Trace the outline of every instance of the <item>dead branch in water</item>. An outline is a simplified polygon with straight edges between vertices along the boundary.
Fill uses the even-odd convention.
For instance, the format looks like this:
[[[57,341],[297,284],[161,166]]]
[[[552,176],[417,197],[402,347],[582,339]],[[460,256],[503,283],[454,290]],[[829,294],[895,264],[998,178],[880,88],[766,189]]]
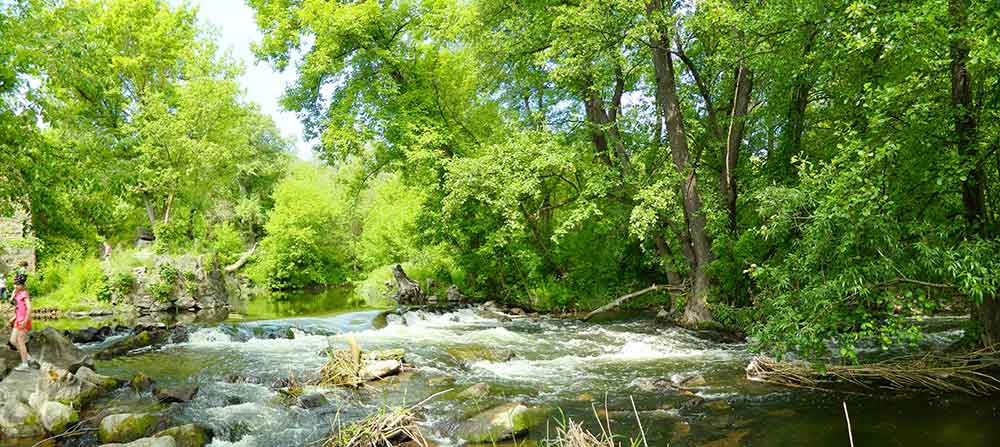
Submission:
[[[448,389],[434,394],[409,407],[382,407],[375,413],[361,420],[345,426],[337,426],[335,431],[328,436],[322,447],[391,447],[405,442],[411,441],[421,447],[428,447],[426,439],[417,424],[416,410],[435,398],[452,390]]]
[[[977,396],[986,396],[1000,392],[1000,379],[987,371],[998,369],[997,350],[987,349],[960,355],[950,356],[938,354],[928,354],[921,356],[902,357],[877,363],[854,365],[827,365],[821,369],[804,362],[784,362],[761,356],[753,358],[746,369],[747,378],[751,380],[793,387],[828,390],[836,390],[846,385],[871,390],[879,389],[901,392],[919,391],[937,393],[950,393],[955,392]]]
[[[661,285],[654,284],[649,287],[621,296],[612,302],[597,309],[587,314],[584,318],[584,320],[588,320],[598,314],[610,311],[620,306],[629,300],[653,291],[666,290],[674,292],[683,292],[687,290],[684,286]]]

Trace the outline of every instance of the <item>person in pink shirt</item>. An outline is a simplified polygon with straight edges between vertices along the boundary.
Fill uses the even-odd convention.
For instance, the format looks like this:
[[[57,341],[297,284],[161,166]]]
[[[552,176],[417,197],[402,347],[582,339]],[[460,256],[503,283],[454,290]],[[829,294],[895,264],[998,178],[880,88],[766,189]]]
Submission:
[[[27,278],[25,274],[17,274],[13,283],[15,287],[13,297],[15,304],[15,315],[9,319],[9,323],[11,330],[10,343],[16,347],[20,354],[22,362],[15,370],[26,370],[30,368],[39,368],[39,364],[29,355],[26,344],[28,333],[31,329],[31,307],[30,296],[25,286]]]

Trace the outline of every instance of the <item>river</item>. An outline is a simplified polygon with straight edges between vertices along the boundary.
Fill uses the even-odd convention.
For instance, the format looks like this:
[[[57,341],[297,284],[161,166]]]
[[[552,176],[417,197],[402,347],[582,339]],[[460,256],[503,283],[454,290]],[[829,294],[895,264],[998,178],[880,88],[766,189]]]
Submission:
[[[610,419],[614,433],[630,438],[640,434],[632,407],[633,398],[649,446],[847,446],[849,442],[842,401],[849,407],[855,446],[914,446],[919,445],[1000,446],[1000,410],[996,401],[953,396],[942,398],[860,397],[794,390],[746,381],[743,370],[751,356],[743,345],[713,342],[688,331],[640,319],[592,323],[541,316],[499,319],[469,308],[442,314],[413,311],[400,316],[361,308],[344,292],[291,296],[280,302],[260,301],[238,306],[229,320],[196,328],[187,342],[168,345],[158,350],[97,363],[98,372],[126,380],[141,371],[163,384],[194,382],[201,386],[196,400],[165,410],[178,422],[197,422],[210,426],[217,436],[212,446],[282,447],[306,445],[323,438],[333,425],[363,417],[384,404],[412,404],[438,391],[463,388],[482,382],[490,384],[495,397],[483,402],[458,401],[451,392],[429,402],[423,412],[425,431],[436,445],[459,445],[448,432],[457,420],[497,403],[516,401],[553,410],[548,425],[540,424],[527,437],[527,445],[546,437],[558,421],[568,417],[598,431],[594,411]],[[325,363],[319,352],[329,347],[346,347],[350,335],[366,350],[402,347],[415,370],[367,391],[327,390],[330,405],[310,410],[280,405],[268,384],[280,378],[311,376]],[[707,383],[696,390],[707,404],[689,411],[676,410],[688,398],[648,389],[652,379],[684,377],[702,373]],[[516,354],[510,361],[480,361],[464,364],[453,357],[455,350],[498,347]],[[262,378],[264,385],[226,382],[232,375]],[[124,390],[107,403],[127,407],[134,396]],[[942,327],[935,337],[954,337],[954,330]]]

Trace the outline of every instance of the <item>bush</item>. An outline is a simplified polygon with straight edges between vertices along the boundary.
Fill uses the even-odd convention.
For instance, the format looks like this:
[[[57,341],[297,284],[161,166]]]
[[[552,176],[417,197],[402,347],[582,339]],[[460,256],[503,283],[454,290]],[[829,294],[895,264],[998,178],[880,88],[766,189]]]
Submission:
[[[221,263],[225,265],[231,264],[240,258],[245,249],[244,239],[233,223],[226,222],[212,227],[209,243],[209,248],[213,253],[217,254]]]
[[[104,297],[104,291],[107,287],[105,273],[100,261],[95,258],[62,258],[62,259],[47,263],[41,268],[37,283],[32,286],[29,280],[29,285],[37,299],[37,307],[49,307],[67,311],[87,310],[102,305],[98,302]]]
[[[348,277],[353,256],[350,247],[348,217],[350,202],[345,186],[339,182],[333,170],[312,164],[300,163],[293,168],[288,176],[277,185],[274,194],[274,208],[270,213],[266,226],[267,236],[260,242],[260,251],[255,262],[248,271],[248,275],[259,285],[274,290],[300,288],[317,285],[327,285],[345,281]]]
[[[426,286],[426,279],[432,279],[436,285],[434,290],[424,290],[425,293],[443,298],[448,286],[452,284],[465,284],[465,273],[445,251],[445,246],[431,246],[422,251],[411,260],[400,264],[409,277],[420,284],[423,290]],[[395,290],[392,268],[395,264],[390,264],[375,269],[368,273],[365,278],[357,283],[354,291],[370,305],[378,306],[392,304],[392,300],[386,295]],[[387,280],[394,286],[390,291],[385,285]]]

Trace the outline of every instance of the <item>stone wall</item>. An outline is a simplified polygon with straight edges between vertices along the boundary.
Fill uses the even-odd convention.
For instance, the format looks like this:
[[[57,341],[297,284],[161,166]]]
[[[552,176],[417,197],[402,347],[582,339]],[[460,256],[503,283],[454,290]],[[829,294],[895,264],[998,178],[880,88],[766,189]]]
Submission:
[[[0,217],[0,274],[6,274],[14,270],[20,262],[27,261],[29,271],[34,271],[36,263],[36,253],[32,240],[30,227],[31,217],[29,213],[19,210],[11,217]]]

